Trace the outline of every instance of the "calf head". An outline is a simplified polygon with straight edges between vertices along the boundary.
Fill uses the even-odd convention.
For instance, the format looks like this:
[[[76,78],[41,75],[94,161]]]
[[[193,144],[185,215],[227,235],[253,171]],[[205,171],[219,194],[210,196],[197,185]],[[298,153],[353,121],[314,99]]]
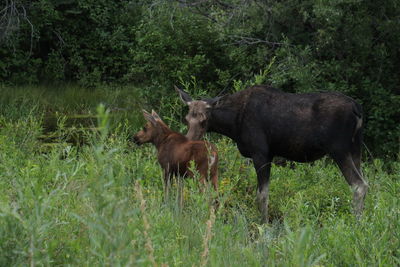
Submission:
[[[221,97],[217,97],[212,99],[200,100],[192,100],[189,94],[188,94],[182,90],[175,86],[175,89],[178,93],[182,101],[189,107],[189,111],[185,118],[187,122],[189,128],[186,137],[190,140],[200,140],[203,136],[207,130],[208,126],[208,122],[210,118],[213,104],[217,102]]]
[[[133,139],[136,144],[139,145],[150,142],[153,143],[163,132],[163,123],[157,113],[156,113],[153,109],[151,114],[143,109],[143,115],[147,122],[143,129],[134,135]]]

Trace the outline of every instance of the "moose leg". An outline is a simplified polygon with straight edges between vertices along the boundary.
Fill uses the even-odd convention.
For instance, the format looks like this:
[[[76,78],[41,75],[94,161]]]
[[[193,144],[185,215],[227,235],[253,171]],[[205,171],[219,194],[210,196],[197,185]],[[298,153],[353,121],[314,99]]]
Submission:
[[[356,169],[362,178],[363,175],[361,169],[361,157],[360,153],[352,153],[352,158],[354,165]]]
[[[260,211],[261,215],[261,223],[268,223],[268,201],[269,183],[271,163],[271,160],[266,157],[260,156],[256,156],[252,158],[257,175],[258,184],[257,191],[257,197],[258,207]]]
[[[361,173],[359,164],[359,160],[355,163],[351,154],[346,154],[346,155],[334,158],[338,165],[348,184],[352,187],[353,192],[353,206],[354,212],[357,218],[358,218],[362,215],[362,211],[364,206],[364,202],[365,196],[367,192],[368,186],[364,180]]]
[[[354,163],[355,167],[357,170],[360,176],[363,177],[362,171],[361,168],[361,148],[360,146],[356,146],[354,145],[351,152],[351,156]]]
[[[357,131],[357,132],[353,138],[353,142],[351,145],[351,156],[355,166],[360,175],[363,176],[362,174],[361,167],[361,155],[362,137],[362,133],[361,129]]]

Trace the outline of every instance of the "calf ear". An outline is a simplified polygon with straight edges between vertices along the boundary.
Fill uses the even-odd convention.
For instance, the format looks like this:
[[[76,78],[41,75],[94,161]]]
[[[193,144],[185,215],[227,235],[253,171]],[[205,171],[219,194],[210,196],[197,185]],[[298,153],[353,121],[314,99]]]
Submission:
[[[158,124],[157,123],[154,117],[150,113],[143,109],[142,111],[145,119],[150,122],[154,125]]]
[[[175,90],[176,90],[180,97],[183,102],[187,105],[189,105],[190,102],[192,102],[192,99],[189,94],[185,92],[181,89],[180,89],[176,86],[174,85]]]
[[[151,114],[154,119],[157,120],[162,121],[162,120],[158,114],[153,110],[152,109],[152,114]]]

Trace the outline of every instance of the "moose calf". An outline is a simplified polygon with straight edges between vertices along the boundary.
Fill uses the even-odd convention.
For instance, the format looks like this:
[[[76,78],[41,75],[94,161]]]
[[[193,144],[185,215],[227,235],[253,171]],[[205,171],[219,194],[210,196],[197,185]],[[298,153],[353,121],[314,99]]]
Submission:
[[[143,129],[136,134],[133,139],[135,143],[139,145],[150,142],[156,146],[158,153],[158,160],[163,170],[164,176],[166,194],[168,194],[169,186],[172,176],[188,176],[193,177],[193,174],[189,168],[191,161],[194,161],[195,167],[200,175],[200,180],[201,184],[205,185],[205,181],[209,176],[216,192],[217,188],[218,171],[217,167],[218,161],[218,154],[215,146],[207,141],[190,141],[183,135],[177,132],[172,131],[161,119],[153,109],[151,114],[144,110],[142,111],[147,122]]]

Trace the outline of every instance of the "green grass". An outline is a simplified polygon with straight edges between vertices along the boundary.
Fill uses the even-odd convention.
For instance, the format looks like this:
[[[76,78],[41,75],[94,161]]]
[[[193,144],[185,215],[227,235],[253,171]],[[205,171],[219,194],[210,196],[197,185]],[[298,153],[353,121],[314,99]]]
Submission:
[[[6,106],[0,111],[0,266],[49,266],[60,265],[83,266],[150,266],[166,264],[170,266],[198,266],[204,263],[209,266],[393,266],[400,264],[400,162],[384,162],[378,159],[363,164],[363,170],[370,186],[366,201],[365,213],[361,221],[356,221],[351,212],[351,191],[335,165],[328,160],[317,161],[313,164],[295,164],[294,168],[273,166],[269,205],[271,221],[268,225],[260,225],[255,202],[256,178],[251,162],[240,156],[234,143],[224,138],[214,140],[220,152],[220,207],[216,212],[214,222],[210,217],[212,190],[200,194],[196,180],[185,181],[184,206],[180,209],[175,186],[169,200],[165,202],[163,196],[162,174],[156,158],[155,149],[150,145],[138,147],[128,142],[133,130],[140,127],[139,110],[116,122],[113,127],[108,126],[112,116],[100,108],[96,112],[96,99],[84,104],[84,109],[98,115],[98,131],[84,130],[89,143],[78,148],[61,139],[43,153],[38,138],[43,132],[44,99],[36,106],[17,105],[14,99],[19,92],[13,92]],[[71,129],[59,124],[60,136]],[[75,109],[59,104],[59,111]],[[210,252],[203,257],[205,241]],[[20,102],[31,104],[21,93]],[[49,97],[49,103],[62,103]],[[35,97],[37,90],[27,96]],[[213,234],[207,237],[207,228]],[[75,113],[82,112],[76,107]],[[63,97],[56,94],[53,98]]]

